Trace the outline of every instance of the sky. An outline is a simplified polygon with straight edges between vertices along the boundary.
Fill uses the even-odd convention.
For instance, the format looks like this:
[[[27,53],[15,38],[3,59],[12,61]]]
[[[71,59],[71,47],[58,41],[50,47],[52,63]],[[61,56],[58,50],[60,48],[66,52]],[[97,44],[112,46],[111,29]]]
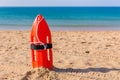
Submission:
[[[120,0],[0,0],[0,6],[120,6]]]

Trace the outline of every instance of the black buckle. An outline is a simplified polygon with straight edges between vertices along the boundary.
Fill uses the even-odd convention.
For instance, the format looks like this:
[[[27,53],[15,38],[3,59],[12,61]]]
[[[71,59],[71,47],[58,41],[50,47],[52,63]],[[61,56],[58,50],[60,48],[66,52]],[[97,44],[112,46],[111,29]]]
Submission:
[[[42,45],[38,44],[31,44],[31,49],[38,50],[43,50],[52,48],[52,44],[46,44]]]

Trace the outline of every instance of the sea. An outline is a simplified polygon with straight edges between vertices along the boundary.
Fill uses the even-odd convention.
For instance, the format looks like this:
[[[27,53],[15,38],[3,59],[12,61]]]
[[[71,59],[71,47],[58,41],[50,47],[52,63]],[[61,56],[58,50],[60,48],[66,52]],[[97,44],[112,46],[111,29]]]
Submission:
[[[120,7],[0,7],[0,30],[31,30],[32,25],[35,18],[38,14],[39,14],[43,15],[47,22],[51,30],[120,30]]]

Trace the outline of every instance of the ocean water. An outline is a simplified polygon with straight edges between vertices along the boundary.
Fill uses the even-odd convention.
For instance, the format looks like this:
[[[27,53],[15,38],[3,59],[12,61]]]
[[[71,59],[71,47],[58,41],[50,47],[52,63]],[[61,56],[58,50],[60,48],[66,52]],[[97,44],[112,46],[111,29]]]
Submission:
[[[48,24],[52,30],[107,30],[120,30],[120,7],[0,7],[0,30],[30,30],[33,22],[35,18],[38,14],[42,14],[46,20]]]

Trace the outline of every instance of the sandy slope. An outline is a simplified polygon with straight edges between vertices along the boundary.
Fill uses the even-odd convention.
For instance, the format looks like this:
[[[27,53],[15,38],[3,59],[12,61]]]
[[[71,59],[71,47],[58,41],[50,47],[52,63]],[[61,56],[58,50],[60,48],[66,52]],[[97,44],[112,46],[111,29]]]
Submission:
[[[120,56],[120,31],[56,31],[52,32],[53,40],[53,49],[54,67],[53,71],[50,71],[46,69],[42,68],[35,70],[31,68],[31,64],[30,43],[29,38],[30,32],[28,31],[0,31],[0,80],[120,80]]]

